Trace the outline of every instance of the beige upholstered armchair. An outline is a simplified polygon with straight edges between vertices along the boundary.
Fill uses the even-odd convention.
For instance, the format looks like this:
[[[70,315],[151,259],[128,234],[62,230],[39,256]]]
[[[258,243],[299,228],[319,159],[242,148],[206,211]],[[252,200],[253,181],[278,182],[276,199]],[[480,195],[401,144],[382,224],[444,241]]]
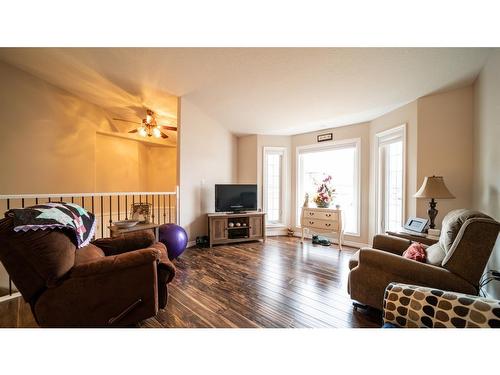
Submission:
[[[348,282],[348,290],[352,299],[362,304],[381,310],[383,305],[384,290],[390,282],[413,284],[474,295],[478,294],[479,281],[497,239],[500,228],[500,223],[488,216],[476,211],[460,209],[449,212],[444,218],[439,242],[426,248],[427,261],[423,263],[402,257],[402,253],[407,249],[411,241],[385,235],[375,235],[373,242],[373,248],[363,248],[353,255],[349,264],[350,270]]]

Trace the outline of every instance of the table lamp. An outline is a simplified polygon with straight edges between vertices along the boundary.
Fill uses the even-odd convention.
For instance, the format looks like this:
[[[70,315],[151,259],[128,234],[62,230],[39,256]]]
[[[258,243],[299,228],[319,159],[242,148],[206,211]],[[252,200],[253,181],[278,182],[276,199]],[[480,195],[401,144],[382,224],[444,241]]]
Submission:
[[[428,177],[426,176],[422,185],[414,196],[414,197],[419,198],[430,198],[428,213],[430,219],[430,223],[429,228],[434,230],[435,226],[434,221],[439,211],[436,208],[437,203],[434,199],[453,199],[455,198],[448,189],[445,184],[442,176],[434,176]]]

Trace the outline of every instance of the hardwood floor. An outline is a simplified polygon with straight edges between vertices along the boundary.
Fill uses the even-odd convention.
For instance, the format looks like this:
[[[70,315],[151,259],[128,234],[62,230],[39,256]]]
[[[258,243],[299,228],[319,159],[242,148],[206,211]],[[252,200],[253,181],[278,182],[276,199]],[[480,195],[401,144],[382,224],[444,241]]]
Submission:
[[[189,248],[176,262],[177,276],[169,286],[169,301],[166,309],[154,317],[140,324],[144,327],[268,327],[381,327],[381,319],[378,315],[354,310],[347,291],[348,259],[357,250],[346,247],[340,254],[337,248],[312,245],[310,241],[302,245],[298,238],[284,237],[268,237],[265,243],[258,242],[219,246],[208,249]]]
[[[381,318],[376,314],[354,310],[346,288],[349,258],[356,250],[345,246],[340,254],[337,248],[312,245],[309,241],[302,245],[297,237],[268,237],[266,243],[256,242],[218,246],[208,249],[188,248],[176,262],[177,276],[169,286],[169,299],[167,307],[156,316],[141,323],[139,327],[221,327],[238,327],[242,328],[265,327],[273,328],[290,327],[381,327]],[[0,327],[22,327],[33,326],[33,319],[28,306],[20,299],[0,307]]]

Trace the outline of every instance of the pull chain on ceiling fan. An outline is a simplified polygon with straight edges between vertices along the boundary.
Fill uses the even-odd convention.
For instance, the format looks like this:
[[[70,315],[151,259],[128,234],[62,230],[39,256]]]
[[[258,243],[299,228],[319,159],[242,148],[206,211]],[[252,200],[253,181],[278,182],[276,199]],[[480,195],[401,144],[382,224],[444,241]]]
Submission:
[[[164,129],[173,131],[177,131],[176,127],[161,125],[157,124],[155,114],[152,110],[148,109],[146,111],[147,114],[145,119],[142,119],[142,123],[140,123],[124,119],[114,118],[112,119],[115,120],[137,124],[141,126],[128,132],[129,133],[137,133],[143,137],[150,137],[152,136],[156,138],[168,138],[168,136],[160,130]]]

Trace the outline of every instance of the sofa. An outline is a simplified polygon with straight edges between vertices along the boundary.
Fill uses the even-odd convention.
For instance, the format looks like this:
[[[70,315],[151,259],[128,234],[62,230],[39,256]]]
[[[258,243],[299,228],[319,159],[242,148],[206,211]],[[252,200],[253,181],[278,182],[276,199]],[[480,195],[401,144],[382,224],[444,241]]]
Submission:
[[[426,248],[426,262],[422,263],[402,256],[403,252],[410,246],[411,241],[387,235],[375,235],[372,248],[362,248],[351,257],[349,264],[348,291],[352,299],[359,303],[382,311],[384,292],[389,283],[394,282],[413,284],[468,294],[477,295],[479,291],[479,282],[498,236],[500,228],[500,223],[485,214],[475,211],[462,209],[449,212],[443,220],[441,233],[438,243]]]
[[[397,283],[390,283],[386,288],[383,305],[383,313],[384,327],[413,328],[500,328],[500,301],[493,299],[413,285]]]
[[[156,315],[159,309],[167,305],[167,285],[175,276],[175,268],[168,258],[166,247],[161,243],[155,241],[153,233],[147,231],[135,232],[113,238],[98,239],[88,245],[78,249],[63,230],[43,230],[14,232],[12,216],[0,220],[0,259],[25,301],[30,304],[35,319],[40,327],[118,327],[129,326]]]

